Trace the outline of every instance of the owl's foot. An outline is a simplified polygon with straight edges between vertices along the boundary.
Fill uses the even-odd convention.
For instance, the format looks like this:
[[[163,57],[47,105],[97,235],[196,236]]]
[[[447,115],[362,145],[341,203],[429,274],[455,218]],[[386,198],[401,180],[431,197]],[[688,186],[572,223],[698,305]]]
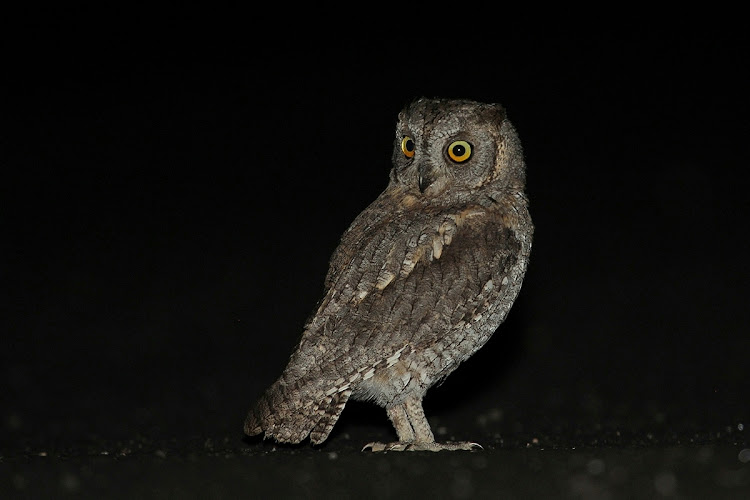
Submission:
[[[412,443],[404,442],[393,442],[389,443],[375,442],[370,442],[363,447],[361,451],[363,452],[369,449],[370,451],[375,452],[401,451],[405,451],[407,446]]]
[[[405,442],[399,441],[388,443],[372,442],[365,445],[361,451],[369,450],[373,452],[404,451],[427,451],[436,452],[445,450],[450,451],[463,450],[465,451],[480,450],[484,448],[477,443],[471,442],[448,442],[444,443],[430,442]]]

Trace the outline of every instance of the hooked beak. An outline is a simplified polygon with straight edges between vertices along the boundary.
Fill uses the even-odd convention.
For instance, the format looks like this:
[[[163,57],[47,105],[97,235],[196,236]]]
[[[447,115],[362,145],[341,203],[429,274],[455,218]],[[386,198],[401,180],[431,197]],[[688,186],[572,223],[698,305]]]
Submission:
[[[431,185],[433,181],[432,177],[430,175],[430,170],[428,166],[423,163],[419,165],[418,170],[418,185],[420,193],[424,193],[425,189]]]

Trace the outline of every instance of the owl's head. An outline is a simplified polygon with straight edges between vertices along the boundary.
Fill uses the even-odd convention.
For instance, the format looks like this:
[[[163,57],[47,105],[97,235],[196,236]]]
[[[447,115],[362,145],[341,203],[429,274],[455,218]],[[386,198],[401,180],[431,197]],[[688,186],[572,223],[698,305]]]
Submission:
[[[447,194],[466,193],[474,195],[484,191],[489,196],[499,190],[522,191],[525,183],[525,170],[521,146],[514,128],[507,119],[504,108],[498,104],[487,104],[466,100],[431,99],[421,98],[411,103],[400,113],[394,142],[393,167],[391,174],[391,183],[414,195],[425,198],[435,198]]]

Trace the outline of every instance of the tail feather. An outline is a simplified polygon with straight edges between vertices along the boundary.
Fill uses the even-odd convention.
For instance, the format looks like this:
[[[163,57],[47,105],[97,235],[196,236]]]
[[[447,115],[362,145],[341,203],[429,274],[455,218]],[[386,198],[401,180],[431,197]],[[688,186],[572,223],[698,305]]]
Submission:
[[[277,381],[264,393],[250,410],[244,424],[244,433],[250,436],[264,434],[264,439],[272,438],[279,442],[290,443],[299,443],[309,436],[312,444],[320,444],[327,438],[338,419],[351,393],[350,389],[324,396],[320,401],[302,398],[299,390],[289,391]]]
[[[326,398],[322,404],[318,408],[318,414],[321,415],[310,433],[310,439],[313,444],[319,444],[326,440],[332,430],[345,406],[351,394],[351,390],[348,389],[341,392],[336,393],[331,396]]]

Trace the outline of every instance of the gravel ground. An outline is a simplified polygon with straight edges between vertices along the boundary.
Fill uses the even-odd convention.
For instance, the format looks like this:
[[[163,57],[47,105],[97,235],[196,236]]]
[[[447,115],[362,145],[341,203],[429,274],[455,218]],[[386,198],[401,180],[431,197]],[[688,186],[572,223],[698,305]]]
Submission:
[[[394,498],[435,496],[439,498],[517,498],[542,497],[595,499],[620,498],[746,498],[750,482],[750,449],[730,444],[671,446],[547,448],[541,443],[529,443],[528,448],[506,448],[487,445],[483,451],[460,453],[371,454],[358,451],[358,444],[343,435],[337,442],[319,449],[304,448],[292,449],[269,446],[245,446],[230,438],[216,442],[209,438],[203,444],[178,441],[163,443],[128,441],[127,445],[69,455],[48,454],[3,460],[0,488],[3,498],[252,498]]]

